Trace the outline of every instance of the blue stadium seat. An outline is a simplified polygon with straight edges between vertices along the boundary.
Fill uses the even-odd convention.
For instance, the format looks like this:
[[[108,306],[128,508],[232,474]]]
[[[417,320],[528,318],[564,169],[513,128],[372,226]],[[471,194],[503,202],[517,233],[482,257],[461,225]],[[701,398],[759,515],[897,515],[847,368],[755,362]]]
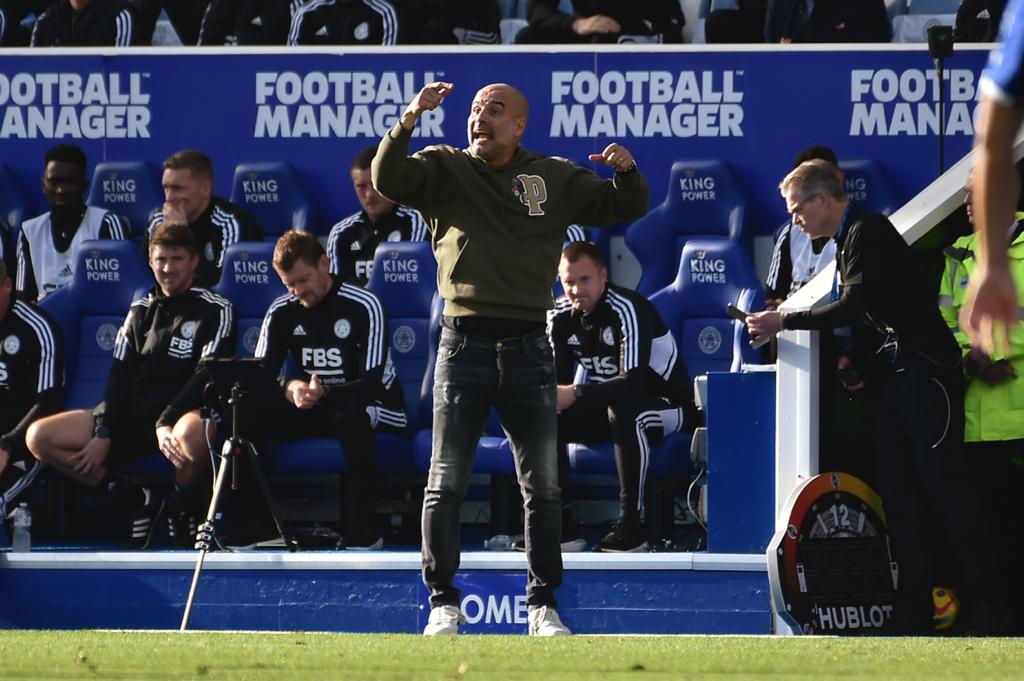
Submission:
[[[501,19],[526,19],[526,14],[527,0],[498,0],[500,15]],[[560,0],[558,9],[567,14],[572,14],[573,10],[571,0]]]
[[[636,290],[648,296],[670,283],[677,267],[683,244],[692,239],[723,238],[738,242],[743,241],[745,226],[746,200],[728,163],[714,160],[678,161],[671,167],[668,194],[662,203],[628,228],[625,237],[626,244],[637,258],[643,270]]]
[[[12,231],[13,237],[15,230],[20,230],[20,226],[24,216],[25,207],[12,175],[5,164],[0,163],[0,221],[5,222]]]
[[[251,357],[254,353],[262,321],[271,302],[286,291],[272,265],[272,260],[275,243],[266,242],[239,242],[229,246],[225,254],[222,275],[214,289],[234,303],[238,325],[238,344],[235,354],[242,357]]]
[[[422,388],[428,360],[436,355],[436,334],[431,334],[429,328],[432,305],[436,292],[436,263],[429,242],[389,242],[379,245],[375,253],[373,273],[368,286],[382,301],[388,317],[388,334],[391,357],[403,389],[410,434],[422,427],[418,418],[424,411],[421,405]],[[273,459],[275,472],[344,472],[345,468],[340,445],[334,439],[311,439],[274,445]],[[388,433],[376,435],[378,466],[382,472],[409,472],[415,470],[412,439]]]
[[[311,230],[311,200],[291,165],[285,162],[253,162],[236,165],[232,187],[231,200],[245,207],[252,213],[262,230],[266,240],[274,241],[283,233],[291,229]]]
[[[743,248],[734,241],[720,240],[692,240],[684,246],[675,281],[650,298],[672,332],[692,378],[710,371],[737,371],[742,362],[758,363],[760,352],[750,348],[746,327],[726,314],[726,304],[731,303],[744,310],[761,310],[764,306],[763,288]]]
[[[65,336],[66,371],[68,379],[67,408],[93,407],[101,398],[111,363],[115,336],[123,322],[132,301],[144,294],[153,284],[151,272],[136,245],[129,241],[96,240],[84,242],[76,255],[74,278],[69,285],[46,296],[40,305],[53,315]]]
[[[648,476],[671,477],[690,475],[693,471],[690,455],[691,432],[678,432],[669,436],[651,448]],[[591,475],[616,476],[617,472],[612,442],[587,444],[581,443],[569,443],[568,448],[569,463],[573,474],[582,476]]]
[[[844,187],[851,200],[862,207],[889,215],[898,208],[899,204],[881,167],[878,163],[872,160],[853,160],[839,163],[845,174]]]
[[[422,382],[427,369],[427,362],[436,352],[436,338],[432,344],[430,321],[433,301],[436,295],[437,265],[429,242],[387,242],[378,246],[375,253],[373,272],[368,286],[381,300],[387,312],[392,359],[402,385],[411,428],[429,427],[429,420],[424,426],[420,424]]]
[[[906,9],[907,14],[914,15],[936,15],[953,14],[955,15],[961,3],[961,0],[907,0]]]
[[[163,206],[164,196],[159,175],[148,162],[127,161],[125,162],[100,162],[95,167],[87,201],[88,205],[107,209],[129,220],[132,235],[143,235],[151,214]]]
[[[710,11],[725,10],[738,9],[737,0],[711,0],[710,7]]]

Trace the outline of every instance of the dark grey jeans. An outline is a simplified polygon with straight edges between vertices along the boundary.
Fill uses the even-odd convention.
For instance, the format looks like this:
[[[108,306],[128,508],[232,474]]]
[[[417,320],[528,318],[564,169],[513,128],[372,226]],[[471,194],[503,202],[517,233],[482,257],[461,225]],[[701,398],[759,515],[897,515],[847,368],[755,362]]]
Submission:
[[[459,507],[467,489],[478,444],[492,405],[496,408],[514,453],[515,464],[524,502],[528,569],[527,604],[556,606],[554,591],[561,584],[563,567],[560,549],[561,515],[560,492],[557,480],[556,430],[556,388],[552,353],[546,334],[542,331],[496,341],[443,329],[435,368],[432,456],[425,492],[422,518],[423,540],[423,581],[431,591],[431,606],[460,605],[460,592],[452,584],[460,563],[460,536]]]

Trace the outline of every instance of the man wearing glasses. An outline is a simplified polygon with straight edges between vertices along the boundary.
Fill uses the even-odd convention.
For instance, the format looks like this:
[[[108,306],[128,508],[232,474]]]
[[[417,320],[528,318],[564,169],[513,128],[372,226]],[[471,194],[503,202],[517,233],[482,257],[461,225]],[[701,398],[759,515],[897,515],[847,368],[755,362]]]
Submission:
[[[962,451],[964,427],[964,383],[957,344],[933,302],[934,296],[917,268],[908,245],[884,215],[852,206],[831,164],[816,159],[799,165],[779,185],[794,224],[812,238],[827,237],[836,240],[837,294],[834,301],[815,309],[788,312],[768,311],[748,316],[747,325],[753,339],[783,330],[852,327],[855,363],[868,392],[872,413],[872,435],[881,490],[898,570],[898,591],[895,612],[890,624],[894,633],[927,633],[931,628],[930,524],[937,521],[948,546],[954,547],[968,592],[967,629],[974,633],[997,633],[1003,625],[991,540]]]

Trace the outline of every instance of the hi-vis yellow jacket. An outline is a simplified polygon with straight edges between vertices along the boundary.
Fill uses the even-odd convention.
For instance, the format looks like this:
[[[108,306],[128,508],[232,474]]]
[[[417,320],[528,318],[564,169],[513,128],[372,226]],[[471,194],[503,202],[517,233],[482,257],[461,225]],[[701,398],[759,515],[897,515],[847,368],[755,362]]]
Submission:
[[[965,442],[998,441],[1024,438],[1024,324],[1018,324],[1011,330],[1009,351],[1004,355],[996,355],[992,360],[1007,359],[1018,373],[1018,378],[995,386],[985,383],[981,378],[969,376],[965,401]],[[952,330],[965,356],[971,348],[965,333],[959,327],[958,316],[964,300],[970,275],[976,267],[975,250],[976,234],[971,234],[957,240],[951,248],[946,249],[946,264],[940,287],[939,303],[940,311]],[[1024,233],[1020,233],[1008,249],[1010,266],[1016,284],[1018,300],[1024,304]],[[1018,222],[1024,218],[1024,214],[1017,213]]]

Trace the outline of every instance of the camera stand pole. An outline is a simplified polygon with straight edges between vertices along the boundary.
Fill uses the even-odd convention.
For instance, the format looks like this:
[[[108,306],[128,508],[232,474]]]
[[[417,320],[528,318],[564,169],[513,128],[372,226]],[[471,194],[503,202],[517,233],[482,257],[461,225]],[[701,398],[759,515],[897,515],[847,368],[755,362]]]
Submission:
[[[258,453],[253,444],[239,435],[239,404],[247,396],[237,383],[232,388],[229,402],[232,407],[232,435],[224,444],[221,454],[221,465],[218,471],[212,496],[205,521],[198,529],[196,545],[199,553],[179,631],[187,629],[204,561],[215,538],[215,518],[221,495],[229,475],[232,477],[232,488],[237,490],[237,470],[239,459],[244,457],[248,460],[264,500],[275,524],[277,530],[289,551],[294,552],[298,550],[298,543],[287,531],[282,523],[268,482],[257,460]]]
[[[944,155],[945,119],[945,111],[944,92],[945,88],[944,77],[944,59],[941,55],[935,58],[937,72],[938,88],[939,123],[938,138],[938,176],[941,176],[945,171]]]

